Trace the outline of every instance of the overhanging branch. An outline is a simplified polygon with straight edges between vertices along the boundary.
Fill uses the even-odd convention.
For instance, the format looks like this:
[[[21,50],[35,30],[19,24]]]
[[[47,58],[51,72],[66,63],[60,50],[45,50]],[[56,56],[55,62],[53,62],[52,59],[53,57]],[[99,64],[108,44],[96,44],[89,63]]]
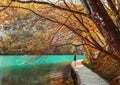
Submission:
[[[25,1],[21,0],[23,1],[19,0],[12,0],[12,1],[21,3],[25,3],[26,4],[31,3],[42,4],[50,6],[56,8],[60,10],[62,10],[74,13],[82,15],[87,17],[87,14],[79,11],[73,10],[66,8],[65,8],[61,6],[55,5],[54,3],[44,2],[46,1],[41,1],[29,0],[30,1],[26,0],[28,1],[24,0]]]

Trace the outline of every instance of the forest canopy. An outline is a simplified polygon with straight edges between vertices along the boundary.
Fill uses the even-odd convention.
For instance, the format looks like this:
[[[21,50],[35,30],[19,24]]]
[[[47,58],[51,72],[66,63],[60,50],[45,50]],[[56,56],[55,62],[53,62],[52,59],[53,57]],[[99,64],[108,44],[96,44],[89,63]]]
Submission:
[[[102,76],[107,79],[111,81],[112,80],[117,79],[116,77],[120,76],[120,0],[4,0],[0,0],[0,54],[34,54],[38,55],[45,54],[84,54],[86,57],[83,62],[85,65],[97,72]]]
[[[106,54],[119,61],[120,59],[119,39],[120,33],[119,34],[120,20],[120,12],[119,7],[120,9],[120,4],[118,0],[79,0],[58,0],[51,2],[53,1],[37,0],[5,0],[0,4],[1,10],[1,23],[4,30],[11,31],[15,31],[17,33],[10,32],[12,33],[8,32],[6,33],[10,34],[8,38],[3,39],[1,38],[4,44],[8,39],[7,45],[2,45],[1,46],[1,53],[5,51],[9,48],[13,49],[20,48],[18,53],[22,50],[24,49],[23,53],[27,49],[29,54],[29,50],[34,50],[31,48],[36,47],[34,48],[40,51],[37,51],[38,54],[43,53],[49,48],[50,49],[54,47],[55,51],[57,50],[58,54],[60,49],[66,46],[69,46],[64,49],[65,50],[71,49],[71,51],[77,47],[77,49],[83,49],[86,56],[93,58],[97,58],[99,54]],[[34,40],[28,41],[29,37],[35,40],[35,36],[40,38],[38,41]],[[14,34],[18,34],[19,32],[17,32],[16,31],[20,31],[21,36],[19,36],[15,38]],[[27,45],[21,44],[20,40],[25,42],[26,44]],[[39,32],[35,32],[36,29],[41,31]],[[27,36],[27,40],[22,38],[26,38],[23,36]],[[15,40],[18,39],[20,44]],[[60,42],[59,39],[61,38],[62,39]],[[45,45],[40,45],[43,44],[43,41]],[[58,35],[63,35],[62,37]],[[40,44],[35,44],[35,43],[39,43]],[[59,41],[58,45],[57,41]],[[15,43],[16,41],[17,45]],[[44,33],[46,34],[41,34]],[[41,46],[36,46],[39,45]]]

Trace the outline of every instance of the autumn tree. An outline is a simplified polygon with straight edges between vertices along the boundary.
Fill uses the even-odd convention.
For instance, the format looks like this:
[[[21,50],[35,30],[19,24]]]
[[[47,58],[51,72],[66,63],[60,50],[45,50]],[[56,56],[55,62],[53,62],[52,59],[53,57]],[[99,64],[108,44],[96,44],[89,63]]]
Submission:
[[[6,36],[8,36],[1,41],[1,54],[66,54],[64,53],[69,54],[74,53],[75,46],[76,47],[80,47],[80,46],[75,44],[76,39],[77,41],[78,36],[68,29],[63,25],[57,23],[51,22],[40,17],[36,15],[32,12],[27,10],[24,14],[23,12],[26,10],[17,8],[9,7],[4,10],[3,9],[1,13],[3,18],[5,16],[5,22],[4,20],[1,24],[1,30],[3,33],[1,34],[6,34]],[[69,13],[66,12],[64,13],[59,10],[53,9],[55,8],[49,8],[48,6],[40,5],[42,6],[33,4],[32,5],[33,6],[35,5],[35,8],[30,8],[35,10],[39,8],[37,7],[43,8],[43,10],[41,9],[37,10],[38,15],[39,14],[43,14],[44,16],[48,16],[51,18],[56,19],[60,19],[61,21],[66,23],[69,20],[65,19],[68,17]],[[23,5],[19,8],[24,7],[25,8],[32,6],[29,4],[24,5],[20,4]],[[17,6],[19,7],[18,3],[11,3],[12,6],[17,7]],[[12,40],[10,41],[9,42],[9,38]],[[53,15],[58,14],[55,16]],[[80,53],[82,52],[80,51],[79,51]],[[68,23],[71,24],[73,23]],[[3,19],[0,20],[3,20],[4,18]],[[2,5],[3,7],[3,4]]]
[[[119,61],[120,49],[119,50],[120,42],[119,44],[120,40],[120,39],[119,35],[120,37],[120,32],[119,30],[113,22],[109,16],[107,12],[102,4],[99,0],[91,0],[87,1],[83,0],[83,3],[88,13],[88,15],[93,21],[96,25],[99,30],[110,47],[113,52],[114,52],[115,56],[114,58]],[[113,11],[117,11],[114,9],[113,8],[115,7],[112,8],[110,4],[110,6]],[[110,1],[107,2],[110,3]],[[115,14],[117,17],[116,13]]]
[[[22,4],[18,6],[16,5],[11,5],[11,3],[7,5],[2,5],[0,6],[4,9],[11,8],[18,8],[30,11],[42,18],[59,24],[59,25],[63,25],[76,34],[80,37],[83,42],[82,43],[82,44],[85,49],[89,47],[93,49],[96,49],[110,56],[119,61],[120,61],[120,59],[119,54],[120,56],[119,43],[120,39],[119,38],[120,35],[119,30],[119,1],[115,0],[105,0],[107,1],[107,6],[105,1],[103,4],[104,1],[102,0],[81,0],[82,3],[84,7],[80,6],[80,4],[77,4],[72,1],[65,1],[65,0],[54,2],[39,1],[23,0],[11,0],[12,4],[14,2],[24,3],[24,5],[22,5]],[[38,11],[32,8],[29,8],[32,6],[27,7],[23,7],[27,4],[29,4],[29,3],[33,4],[33,3],[35,4],[48,6],[47,9],[43,8],[42,9],[45,10],[44,12],[40,10]],[[61,10],[61,13],[58,13],[54,10],[49,9],[49,8]],[[112,52],[109,52],[106,48],[107,43]],[[115,23],[110,17],[110,16],[115,17]],[[62,12],[67,13],[67,15],[61,14]],[[110,15],[109,12],[113,12],[113,15]],[[86,51],[85,50],[86,54],[87,54],[91,53]],[[53,13],[49,15],[50,12],[52,12]],[[66,18],[67,22],[65,22],[64,18],[65,20]],[[39,7],[36,9],[41,9]],[[76,1],[79,2],[81,1]],[[102,35],[103,37],[100,36]],[[117,6],[116,4],[117,2]],[[34,7],[36,7],[35,5]],[[85,7],[85,11],[84,9]],[[93,23],[94,21],[94,25]],[[39,12],[41,13],[38,13]]]

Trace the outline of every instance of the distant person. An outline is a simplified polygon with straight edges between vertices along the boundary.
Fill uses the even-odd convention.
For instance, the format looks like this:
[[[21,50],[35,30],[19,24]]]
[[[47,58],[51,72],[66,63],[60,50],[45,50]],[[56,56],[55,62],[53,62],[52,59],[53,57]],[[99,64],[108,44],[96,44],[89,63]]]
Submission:
[[[75,53],[74,58],[74,64],[76,67],[76,57],[77,57]]]

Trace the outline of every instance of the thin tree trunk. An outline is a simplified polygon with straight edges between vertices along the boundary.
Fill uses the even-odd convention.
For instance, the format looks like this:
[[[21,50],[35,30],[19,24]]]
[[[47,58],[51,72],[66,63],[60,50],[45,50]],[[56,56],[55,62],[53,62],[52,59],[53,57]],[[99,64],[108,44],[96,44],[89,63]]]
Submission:
[[[113,12],[115,17],[116,23],[118,25],[120,25],[120,16],[118,12],[118,11],[112,1],[113,0],[107,0],[108,4],[110,8]]]
[[[114,53],[114,54],[118,57],[114,58],[120,62],[120,32],[113,22],[112,21],[105,9],[101,2],[99,1],[101,0],[82,0],[82,2],[87,10],[89,14],[88,16],[91,18],[96,25],[100,32],[103,36],[110,47]]]

